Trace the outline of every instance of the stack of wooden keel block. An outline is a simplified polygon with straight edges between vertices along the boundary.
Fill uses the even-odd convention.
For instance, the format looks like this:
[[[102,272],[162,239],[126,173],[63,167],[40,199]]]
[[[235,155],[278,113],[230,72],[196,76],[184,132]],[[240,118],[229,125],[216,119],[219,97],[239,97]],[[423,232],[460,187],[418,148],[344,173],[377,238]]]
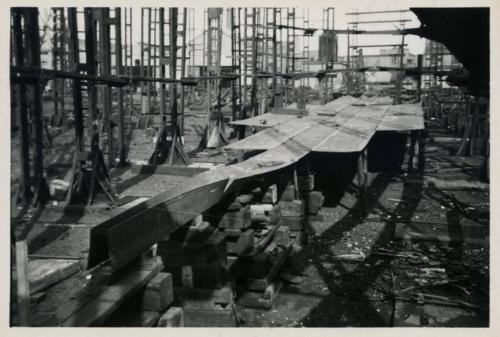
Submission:
[[[236,322],[233,307],[233,293],[231,285],[228,281],[226,241],[225,235],[220,234],[207,222],[203,220],[202,216],[198,216],[191,222],[190,226],[184,226],[172,234],[168,239],[158,243],[158,254],[162,257],[166,270],[172,273],[176,300],[183,310],[184,314],[184,325],[190,327],[213,327],[235,326]]]
[[[264,191],[260,188],[253,189],[237,196],[224,215],[219,223],[218,230],[226,235],[228,239],[229,267],[230,275],[235,282],[237,294],[236,303],[241,306],[259,308],[271,308],[275,300],[281,286],[276,277],[290,253],[292,245],[289,229],[279,224],[280,210],[278,203],[278,193],[276,185],[271,185]],[[238,207],[242,207],[235,211],[229,210]]]
[[[237,326],[237,318],[234,313],[234,304],[245,307],[268,309],[272,308],[282,285],[278,275],[293,250],[295,244],[302,239],[303,229],[308,214],[317,214],[323,203],[323,196],[321,192],[313,191],[314,180],[313,176],[299,177],[297,188],[291,184],[279,191],[277,185],[265,185],[265,187],[244,187],[240,190],[192,221],[190,225],[182,227],[158,244],[158,253],[162,258],[166,271],[172,274],[176,300],[184,312],[184,326]]]

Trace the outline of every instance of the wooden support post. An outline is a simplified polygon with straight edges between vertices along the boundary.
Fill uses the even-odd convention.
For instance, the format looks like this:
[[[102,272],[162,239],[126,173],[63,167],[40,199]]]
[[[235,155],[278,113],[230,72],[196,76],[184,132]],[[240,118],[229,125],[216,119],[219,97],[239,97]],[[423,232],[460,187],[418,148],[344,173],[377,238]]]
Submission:
[[[32,197],[30,177],[30,164],[29,145],[30,141],[29,132],[27,102],[27,96],[26,85],[20,84],[18,87],[18,93],[16,100],[20,117],[20,142],[21,144],[20,159],[22,174],[22,178],[18,197],[18,201],[22,200],[23,203],[27,203]],[[13,12],[13,27],[14,41],[13,39],[14,60],[17,66],[21,66],[25,64],[24,56],[23,37],[23,32],[21,23],[22,17],[21,13],[18,9]]]
[[[15,242],[16,256],[16,265],[17,287],[18,318],[18,326],[29,326],[30,306],[30,296],[28,273],[28,249],[26,240],[25,240]]]
[[[178,8],[169,8],[169,43],[170,47],[169,52],[169,67],[170,65],[169,74],[170,78],[174,79],[176,78],[177,64],[177,22]],[[172,165],[173,163],[175,151],[175,145],[177,142],[177,137],[181,138],[178,133],[179,125],[178,127],[177,104],[177,98],[176,83],[170,83],[169,88],[169,106],[171,114],[171,132],[172,130],[171,139],[170,153],[167,164]]]
[[[401,104],[401,95],[404,77],[404,70],[400,70],[397,74],[396,90],[396,94],[395,103],[397,104]],[[402,69],[404,65],[404,42],[405,36],[403,33],[400,48],[400,57],[399,68]]]
[[[35,139],[34,167],[35,189],[35,196],[33,201],[35,205],[40,205],[45,203],[49,197],[48,188],[43,173],[43,123],[42,119],[43,111],[42,105],[41,84],[34,84],[29,97],[32,111],[32,117],[34,125]],[[34,67],[40,68],[41,64],[40,54],[40,42],[38,18],[38,9],[30,8],[26,10],[26,36],[27,40],[26,45],[29,64]]]
[[[87,73],[90,75],[97,75],[97,71],[96,66],[97,62],[96,57],[96,28],[92,8],[85,8],[85,45],[86,63]],[[97,93],[95,85],[93,82],[88,82],[87,89],[88,87],[88,98],[89,124],[89,139],[92,139],[94,135],[98,133],[97,126],[97,121],[98,117],[97,110]]]
[[[367,156],[366,149],[360,152],[357,164],[357,179],[359,202],[359,209],[362,216],[366,214],[366,207],[365,203],[367,182]]]
[[[145,55],[144,40],[144,14],[145,8],[141,8],[141,29],[140,50],[140,74],[141,78],[145,78],[144,63]],[[140,87],[141,101],[140,99],[141,107],[141,114],[145,114],[147,112],[144,108],[145,85],[144,81],[140,81]]]
[[[118,150],[119,152],[118,157],[119,161],[118,166],[123,167],[126,163],[125,133],[124,127],[124,100],[123,89],[120,87],[116,88],[118,95]],[[123,69],[122,51],[121,18],[121,8],[116,6],[115,11],[115,55],[116,75],[125,75]]]
[[[250,93],[251,97],[250,101],[252,114],[251,112],[252,117],[258,115],[257,91],[257,76],[256,78],[257,70],[257,21],[256,23],[257,14],[256,13],[257,9],[253,7],[252,12],[252,66],[251,91]]]
[[[417,79],[416,98],[417,102],[420,102],[421,98],[421,94],[422,78],[422,73],[423,59],[423,55],[421,54],[420,53],[417,57],[418,76]]]
[[[109,12],[109,8],[94,9],[98,15],[99,29],[99,47],[100,69],[100,75],[106,76],[111,74],[111,54],[110,35]],[[108,167],[110,168],[115,166],[114,144],[113,134],[111,124],[112,101],[111,100],[111,88],[107,85],[102,88],[102,97],[103,121],[107,136],[108,152]]]
[[[272,47],[273,55],[272,53],[273,62],[272,60],[273,69],[273,73],[277,73],[277,24],[277,9],[273,7],[273,28],[272,43]],[[277,76],[273,76],[272,82],[273,94],[273,107],[277,107],[276,101],[277,97]]]
[[[457,156],[465,156],[466,152],[467,145],[471,146],[470,137],[471,139],[474,123],[474,117],[478,111],[479,105],[477,102],[477,99],[474,99],[473,103],[469,105],[469,110],[468,108],[466,112],[465,125],[465,130],[458,150],[457,151]],[[474,110],[471,116],[470,110]]]
[[[422,130],[418,132],[418,166],[417,168],[419,173],[423,173],[425,168],[425,147],[426,143],[427,131],[426,130]]]
[[[148,77],[152,77],[152,69],[151,62],[152,58],[151,51],[152,48],[151,43],[151,36],[152,26],[151,28],[152,20],[152,9],[147,7],[148,11],[148,17],[147,22],[148,26],[147,33],[147,56],[148,54],[147,61],[147,75]],[[147,109],[146,113],[151,113],[151,97],[152,83],[148,81],[146,84],[147,96]]]
[[[165,79],[166,75],[165,66],[166,62],[165,55],[164,36],[165,34],[164,30],[165,20],[165,14],[164,12],[165,10],[162,6],[159,10],[159,45],[160,51],[159,49],[160,65],[160,77]],[[166,114],[165,110],[166,106],[165,98],[166,92],[166,84],[161,82],[160,87],[160,129],[164,128],[166,124]]]
[[[416,145],[418,137],[418,131],[410,131],[410,141],[409,154],[408,152],[409,157],[408,161],[407,168],[408,173],[412,173],[414,167],[413,167],[415,152]]]
[[[181,72],[180,77],[183,78],[186,74],[186,45],[187,23],[187,8],[183,8],[182,38],[181,55]],[[179,115],[181,120],[179,124],[180,126],[180,136],[184,136],[184,125],[185,95],[185,87],[181,86],[180,104]]]
[[[73,110],[75,121],[75,129],[76,151],[79,152],[83,151],[83,132],[84,132],[82,99],[81,84],[81,80],[74,79],[72,82],[73,102]],[[76,8],[68,8],[68,19],[69,41],[69,64],[71,71],[78,72],[80,71],[80,63],[79,54],[77,16]]]
[[[346,77],[346,91],[347,95],[350,95],[351,89],[351,75],[350,68],[351,70],[350,59],[350,48],[351,50],[350,43],[350,31],[348,28],[347,37],[347,49],[346,68],[347,72],[345,73]]]

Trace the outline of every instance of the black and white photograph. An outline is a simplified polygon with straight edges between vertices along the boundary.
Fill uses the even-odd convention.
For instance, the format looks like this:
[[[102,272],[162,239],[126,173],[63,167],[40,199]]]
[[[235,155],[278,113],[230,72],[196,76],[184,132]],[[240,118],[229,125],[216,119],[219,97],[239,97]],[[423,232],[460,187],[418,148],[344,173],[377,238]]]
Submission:
[[[10,17],[10,30],[3,32],[5,63],[0,79],[4,86],[2,121],[5,144],[3,200],[5,250],[3,268],[8,333],[23,327],[169,328],[174,327],[221,328],[493,328],[494,312],[490,289],[490,201],[490,90],[490,50],[500,45],[490,44],[493,2],[470,1],[467,6],[446,2],[373,2],[355,1],[223,3],[195,2],[181,4],[165,2],[101,4],[83,1],[63,6],[49,2],[3,6],[5,20]],[[330,335],[346,330],[322,330]]]

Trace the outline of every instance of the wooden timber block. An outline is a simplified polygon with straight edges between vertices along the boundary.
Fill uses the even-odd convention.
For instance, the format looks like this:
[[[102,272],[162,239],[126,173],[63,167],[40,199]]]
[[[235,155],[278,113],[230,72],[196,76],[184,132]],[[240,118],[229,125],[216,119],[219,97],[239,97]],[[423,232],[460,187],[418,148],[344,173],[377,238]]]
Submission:
[[[264,292],[246,291],[242,293],[238,297],[236,301],[237,305],[249,308],[272,309],[283,283],[281,282],[276,283],[272,283],[266,288]]]
[[[286,246],[289,244],[290,240],[290,227],[286,226],[279,226],[274,235],[273,242],[277,244],[278,245]]]
[[[196,216],[194,219],[193,218],[190,222],[190,226],[196,226],[194,227],[201,225],[201,224],[203,221],[203,216],[201,215]]]
[[[293,231],[300,231],[303,227],[305,223],[305,218],[304,216],[296,217],[292,217],[280,216],[279,225],[288,227]]]
[[[192,266],[186,265],[185,265],[181,267],[181,284],[186,287],[193,288],[194,286],[193,273]]]
[[[299,176],[298,175],[297,180],[299,191],[303,192],[312,191],[314,188],[314,175],[310,175],[312,174],[309,175]]]
[[[159,318],[158,322],[157,327],[184,327],[184,313],[182,308],[178,307],[171,307]]]
[[[304,215],[305,213],[305,205],[303,201],[301,200],[295,200],[291,201],[280,201],[278,204],[280,211],[280,216],[283,217],[300,217]]]
[[[222,228],[241,229],[245,229],[251,226],[250,206],[245,206],[238,210],[234,211],[226,212],[220,219],[218,223],[218,227]]]
[[[252,250],[254,245],[254,230],[250,229],[238,235],[236,242],[226,241],[227,247],[227,252],[230,254],[243,254],[248,252]]]
[[[265,292],[268,287],[273,284],[274,284],[274,281],[267,278],[257,279],[248,278],[239,280],[237,286],[240,288],[246,289],[247,291],[264,292]]]
[[[210,289],[182,287],[174,287],[175,295],[178,301],[183,308],[187,308],[209,310],[216,310],[226,308],[232,304],[234,295],[231,285],[225,282],[224,286],[219,289]]]
[[[63,201],[69,188],[69,183],[64,180],[58,179],[53,179],[49,184],[49,193],[52,198],[58,201]]]
[[[231,270],[238,259],[238,256],[230,255],[228,257],[228,264],[227,269],[228,271]]]
[[[233,265],[230,270],[230,274],[236,279],[243,278],[253,278],[258,279],[267,277],[268,272],[272,266],[269,258],[269,254],[264,252],[260,252],[254,255],[241,255]]]
[[[139,314],[137,318],[133,319],[131,323],[130,321],[130,326],[135,327],[154,327],[156,326],[158,322],[160,317],[160,313],[154,311],[150,311],[142,310]]]
[[[125,305],[116,312],[105,322],[104,326],[107,327],[156,327],[156,326],[161,315],[160,313],[153,311],[139,310],[135,307],[125,307]]]
[[[270,222],[277,218],[279,214],[279,209],[278,207],[274,207],[273,204],[258,204],[254,205],[250,205],[250,214],[252,222],[261,222],[259,223],[266,222]]]
[[[296,199],[295,196],[295,187],[293,184],[289,184],[285,189],[282,194],[280,200],[281,201],[292,201]]]
[[[253,195],[251,194],[241,194],[235,198],[235,202],[239,203],[243,205],[245,205],[249,203],[253,200]]]
[[[168,263],[165,267],[165,270],[172,274],[174,286],[180,286],[182,285],[191,287],[211,289],[220,289],[226,281],[227,277],[227,268],[217,263],[209,264],[203,266],[177,265],[175,263],[170,265]]]
[[[262,279],[266,278],[272,281],[286,260],[291,250],[291,242],[286,246],[279,246],[272,242],[271,242],[265,250],[256,254],[251,256],[241,255],[239,259],[234,264],[230,270],[231,275],[236,279]]]
[[[296,244],[299,245],[301,245],[307,243],[307,234],[303,231],[290,231],[290,237],[292,240],[294,244],[294,248]]]
[[[305,198],[306,210],[307,214],[317,214],[322,206],[323,206],[325,198],[324,197],[322,192],[320,191],[310,191],[305,194]]]
[[[213,310],[195,309],[187,307],[188,308],[183,308],[184,314],[184,327],[237,327],[236,320],[232,307],[228,308]]]
[[[165,265],[176,265],[180,266],[185,265],[200,266],[204,266],[212,264],[218,264],[222,265],[226,263],[227,254],[226,249],[225,235],[218,233],[214,233],[202,243],[183,243],[171,240],[166,240],[158,242],[158,253],[162,258]]]
[[[234,211],[238,210],[242,208],[242,205],[238,202],[233,202],[228,206],[227,211]]]
[[[227,273],[226,269],[227,263],[227,251],[225,235],[219,232],[212,234],[204,243],[182,243],[170,240],[158,242],[158,253],[164,261],[166,271],[172,273],[174,286],[183,284],[183,269],[184,271],[184,284],[192,284],[193,287],[208,288],[220,288],[227,278]],[[192,282],[187,280],[186,271],[190,270]]]
[[[181,242],[190,243],[201,243],[205,241],[212,233],[214,229],[208,222],[202,221],[196,225],[184,226],[174,231],[169,237],[170,240]]]
[[[142,305],[143,309],[149,311],[162,312],[172,303],[173,299],[173,288],[172,275],[169,273],[158,273],[148,284],[144,292],[143,297]]]
[[[51,259],[31,259],[28,263],[28,276],[30,293],[35,293],[63,280],[74,274],[80,270],[81,264],[79,260]]]
[[[241,229],[233,229],[227,228],[229,229],[225,229],[219,233],[225,234],[224,235],[226,236],[226,240],[229,238],[236,238],[240,236],[243,232]]]
[[[313,222],[323,222],[324,220],[324,218],[323,214],[311,214],[307,217],[307,221],[308,223]]]
[[[188,231],[185,238],[185,242],[192,243],[201,243],[208,239],[210,235],[211,235],[213,231],[213,227],[211,227],[209,223],[205,221],[203,221],[196,226],[192,226],[188,227]]]
[[[261,187],[257,187],[253,189],[252,190],[251,192],[254,197],[255,197],[261,194],[262,193],[262,189]]]
[[[154,136],[155,130],[153,128],[149,127],[145,129],[145,133],[147,137],[151,137]]]
[[[278,194],[277,185],[275,184],[271,185],[270,185],[263,198],[262,201],[264,203],[276,204],[278,200]]]

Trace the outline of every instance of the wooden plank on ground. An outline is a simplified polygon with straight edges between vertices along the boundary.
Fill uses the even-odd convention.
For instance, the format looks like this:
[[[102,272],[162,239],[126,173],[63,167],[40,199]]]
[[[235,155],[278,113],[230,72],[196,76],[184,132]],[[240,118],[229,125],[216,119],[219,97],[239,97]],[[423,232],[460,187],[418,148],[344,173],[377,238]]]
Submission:
[[[60,259],[31,259],[28,264],[28,272],[30,283],[30,289],[31,293],[35,293],[63,280],[79,271],[81,267],[80,261]]]
[[[439,242],[445,244],[467,244],[472,246],[489,247],[489,228],[486,226],[477,225],[457,224],[441,225],[435,224],[431,225],[423,224],[397,223],[396,222],[395,235],[396,240],[426,241]]]
[[[28,249],[26,240],[25,240],[15,242],[16,256],[16,266],[17,288],[18,317],[18,326],[29,326],[30,302],[30,292],[28,274]]]
[[[163,165],[152,165],[146,164],[142,165],[136,164],[132,164],[131,168],[133,173],[140,174],[160,174],[180,176],[185,176],[190,177],[195,175],[209,170],[208,168],[196,167],[185,166]]]

